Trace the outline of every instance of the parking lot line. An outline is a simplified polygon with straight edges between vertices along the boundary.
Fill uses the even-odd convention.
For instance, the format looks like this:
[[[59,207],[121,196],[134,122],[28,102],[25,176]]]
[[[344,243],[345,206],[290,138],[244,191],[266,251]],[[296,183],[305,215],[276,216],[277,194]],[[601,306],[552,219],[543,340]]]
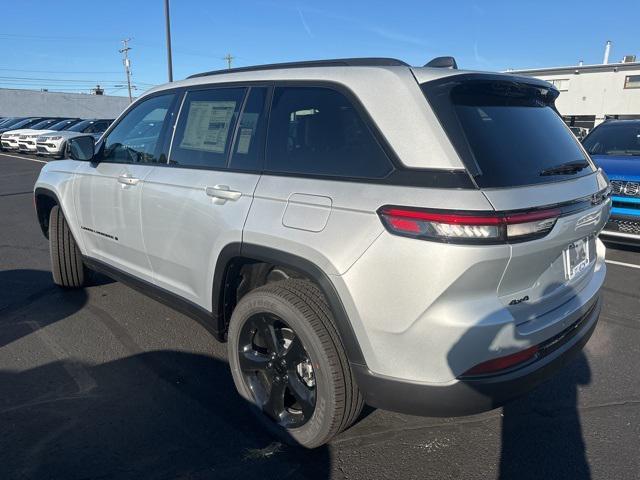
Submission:
[[[43,160],[35,159],[19,156],[2,153],[0,153],[0,156],[3,156],[12,158],[26,160],[41,163],[47,163],[47,161]]]
[[[633,264],[622,262],[611,260],[605,260],[606,263],[633,268],[640,269],[640,265]]]

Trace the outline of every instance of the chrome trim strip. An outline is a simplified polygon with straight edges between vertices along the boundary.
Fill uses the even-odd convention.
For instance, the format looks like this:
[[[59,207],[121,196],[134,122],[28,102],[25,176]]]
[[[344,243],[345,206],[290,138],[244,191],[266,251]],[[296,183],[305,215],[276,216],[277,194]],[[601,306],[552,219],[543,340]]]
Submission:
[[[602,230],[600,234],[600,235],[605,236],[613,236],[618,237],[635,239],[640,240],[640,235],[630,234],[626,233],[609,231],[605,230]]]

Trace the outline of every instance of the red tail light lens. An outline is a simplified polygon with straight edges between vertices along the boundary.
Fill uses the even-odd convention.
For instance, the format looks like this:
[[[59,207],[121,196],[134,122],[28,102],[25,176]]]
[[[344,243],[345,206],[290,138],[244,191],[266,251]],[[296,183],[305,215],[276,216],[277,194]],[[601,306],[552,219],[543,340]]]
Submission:
[[[398,235],[429,240],[456,243],[501,243],[509,240],[520,241],[544,236],[552,229],[561,213],[560,209],[551,209],[521,213],[503,214],[494,212],[474,214],[428,211],[419,209],[398,207],[382,207],[378,212],[383,223],[390,232]]]
[[[462,376],[473,376],[495,374],[528,362],[535,358],[538,352],[538,346],[536,345],[519,352],[487,361],[479,364],[466,371]]]

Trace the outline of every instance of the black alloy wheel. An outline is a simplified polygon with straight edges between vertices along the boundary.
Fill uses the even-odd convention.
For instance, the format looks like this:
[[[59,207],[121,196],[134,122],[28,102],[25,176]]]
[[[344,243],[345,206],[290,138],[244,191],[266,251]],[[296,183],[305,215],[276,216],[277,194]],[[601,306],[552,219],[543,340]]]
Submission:
[[[265,312],[253,315],[245,322],[240,331],[238,350],[240,371],[244,382],[249,389],[257,406],[261,407],[263,412],[284,428],[296,428],[302,426],[313,416],[316,402],[316,382],[314,370],[311,360],[300,339],[284,320],[274,314]]]

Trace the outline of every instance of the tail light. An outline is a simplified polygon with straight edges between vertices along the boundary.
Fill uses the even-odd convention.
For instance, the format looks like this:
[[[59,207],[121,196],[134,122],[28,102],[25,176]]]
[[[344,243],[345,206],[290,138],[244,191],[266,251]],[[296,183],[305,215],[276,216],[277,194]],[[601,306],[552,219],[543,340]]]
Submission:
[[[562,212],[558,209],[550,209],[516,213],[501,213],[493,212],[473,214],[452,212],[433,211],[411,208],[386,206],[381,208],[378,213],[387,230],[394,234],[414,238],[452,243],[467,243],[492,244],[510,241],[522,241],[542,237],[551,231]]]

